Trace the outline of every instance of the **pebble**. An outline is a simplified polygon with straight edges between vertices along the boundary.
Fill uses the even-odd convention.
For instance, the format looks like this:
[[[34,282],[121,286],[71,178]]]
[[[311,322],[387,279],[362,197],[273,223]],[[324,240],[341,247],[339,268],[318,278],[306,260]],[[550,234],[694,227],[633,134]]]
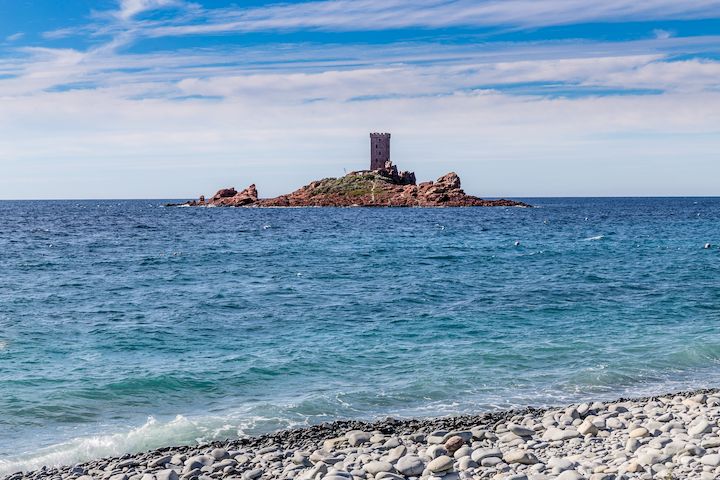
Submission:
[[[521,437],[531,437],[535,434],[534,430],[523,426],[514,424],[510,424],[507,429],[514,434]]]
[[[700,460],[703,465],[706,465],[715,467],[720,466],[720,454],[708,454],[703,456]]]
[[[393,466],[389,462],[381,461],[372,461],[366,464],[363,469],[368,473],[375,475],[381,472],[390,472],[393,470]]]
[[[633,429],[629,434],[629,438],[640,438],[645,437],[649,435],[649,430],[643,427]]]
[[[720,418],[720,394],[714,390],[608,403],[594,402],[547,410],[520,410],[473,416],[401,420],[390,419],[372,424],[356,421],[338,422],[265,435],[261,437],[185,447],[170,448],[112,459],[101,459],[66,467],[46,467],[40,470],[10,475],[1,480],[398,480],[505,480],[509,479],[550,480],[711,479],[720,478],[720,438],[716,421]]]
[[[433,460],[427,465],[427,469],[431,472],[435,473],[442,472],[449,470],[453,467],[454,459],[446,455],[443,455]]]
[[[521,450],[511,450],[513,451],[506,452],[503,456],[503,461],[509,464],[517,463],[527,465],[531,465],[537,463],[539,461],[535,455],[529,452]]]
[[[398,460],[395,466],[396,470],[402,474],[409,477],[415,476],[419,476],[425,470],[425,465],[422,460],[418,457],[414,455],[409,455],[403,457]]]

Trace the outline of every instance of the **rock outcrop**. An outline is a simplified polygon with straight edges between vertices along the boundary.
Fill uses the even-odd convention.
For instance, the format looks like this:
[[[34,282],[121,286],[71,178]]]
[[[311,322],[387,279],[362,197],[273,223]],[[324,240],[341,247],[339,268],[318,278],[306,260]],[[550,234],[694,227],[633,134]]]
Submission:
[[[291,193],[272,198],[260,199],[254,184],[239,193],[233,188],[221,189],[214,196],[207,200],[203,197],[183,204],[189,206],[229,206],[276,207],[299,207],[303,206],[332,207],[366,206],[379,207],[458,207],[481,206],[510,206],[527,207],[531,205],[511,200],[487,200],[466,194],[462,189],[459,176],[455,173],[451,172],[433,181],[416,184],[414,172],[399,171],[390,161],[383,169],[352,172],[340,178],[327,178],[313,182]]]
[[[194,200],[187,203],[188,206],[246,206],[254,204],[258,201],[258,195],[256,186],[253,184],[240,192],[237,192],[234,187],[219,190],[214,196],[207,201],[203,195],[196,201]]]

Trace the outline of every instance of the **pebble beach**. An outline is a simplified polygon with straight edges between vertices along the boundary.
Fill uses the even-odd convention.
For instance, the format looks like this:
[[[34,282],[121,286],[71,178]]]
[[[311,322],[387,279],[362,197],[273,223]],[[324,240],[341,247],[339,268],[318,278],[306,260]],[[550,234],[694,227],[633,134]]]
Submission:
[[[562,408],[509,410],[478,415],[402,420],[389,418],[378,422],[340,421],[253,437],[202,445],[160,449],[144,453],[97,460],[72,466],[52,467],[7,476],[2,480],[48,479],[59,480],[208,480],[217,479],[258,480],[270,479],[321,480],[459,480],[463,479],[530,480],[557,479],[561,480],[682,479],[712,479],[720,477],[720,390],[699,390],[646,398],[574,404]]]

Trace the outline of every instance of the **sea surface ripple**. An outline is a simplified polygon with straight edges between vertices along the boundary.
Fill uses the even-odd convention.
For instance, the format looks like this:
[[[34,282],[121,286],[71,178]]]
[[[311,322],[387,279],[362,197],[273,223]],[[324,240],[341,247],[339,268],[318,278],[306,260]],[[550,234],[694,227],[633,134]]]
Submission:
[[[720,385],[720,199],[714,198],[526,199],[540,208],[394,209],[280,209],[162,208],[162,201],[0,201],[0,474],[47,464],[66,464],[95,457],[256,433],[341,418],[443,415],[529,405],[537,406]]]

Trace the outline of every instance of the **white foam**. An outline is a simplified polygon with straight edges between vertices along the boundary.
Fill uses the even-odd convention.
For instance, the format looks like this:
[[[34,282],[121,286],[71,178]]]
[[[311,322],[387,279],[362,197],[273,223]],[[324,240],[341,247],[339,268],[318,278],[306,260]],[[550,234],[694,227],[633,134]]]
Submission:
[[[585,238],[584,241],[597,241],[601,240],[605,238],[603,235],[597,235],[599,236],[588,237],[590,238]]]
[[[194,444],[240,437],[245,435],[308,424],[307,418],[299,417],[291,420],[284,415],[278,415],[266,406],[249,406],[249,405],[216,415],[206,415],[190,418],[180,415],[168,421],[161,421],[151,416],[143,425],[137,427],[104,434],[84,435],[47,447],[36,450],[21,452],[8,457],[0,458],[0,476],[21,471],[35,470],[44,467],[72,465],[103,457],[115,457],[130,453],[137,453],[158,448]],[[292,405],[283,405],[276,408],[283,412]]]
[[[120,433],[80,437],[33,452],[23,453],[0,460],[0,475],[36,469],[45,465],[52,466],[71,465],[97,458],[122,455],[126,453],[134,453],[170,445],[180,445],[202,441],[213,433],[181,415],[168,422],[160,422],[151,416],[142,426]]]

